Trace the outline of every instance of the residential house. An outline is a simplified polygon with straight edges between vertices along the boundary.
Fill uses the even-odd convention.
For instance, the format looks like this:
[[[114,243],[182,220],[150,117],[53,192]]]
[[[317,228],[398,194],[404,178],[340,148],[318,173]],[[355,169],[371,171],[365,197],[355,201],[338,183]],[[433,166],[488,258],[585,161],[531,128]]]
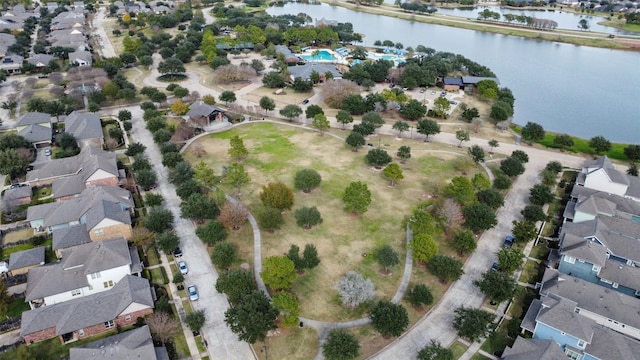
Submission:
[[[44,265],[45,261],[45,247],[41,246],[26,250],[15,252],[10,255],[8,269],[11,275],[14,276],[18,275],[25,274],[32,268],[39,266]]]
[[[24,27],[24,20],[22,19],[17,19],[12,16],[7,16],[3,15],[0,19],[0,30],[18,31],[23,29]]]
[[[131,330],[70,349],[70,360],[83,360],[92,359],[99,360],[126,359],[149,360],[169,360],[167,351],[165,347],[155,347],[150,332],[149,328],[146,324],[145,326]]]
[[[468,93],[477,91],[477,86],[478,82],[485,80],[488,80],[493,81],[499,86],[500,84],[499,79],[494,77],[486,77],[466,76],[462,76],[462,84],[463,82],[465,92],[469,92]]]
[[[640,178],[629,175],[616,169],[606,156],[593,160],[587,160],[576,180],[576,185],[583,186],[587,188],[617,195],[636,201],[640,201]]]
[[[85,15],[81,12],[64,11],[60,13],[55,17],[51,21],[50,29],[53,31],[58,30],[76,28],[80,29],[84,28],[85,20]]]
[[[47,146],[51,144],[53,132],[52,131],[51,117],[49,114],[37,112],[28,112],[21,116],[16,121],[16,129],[19,135],[23,136],[28,141],[36,146]]]
[[[75,50],[73,51],[84,51],[89,48],[87,44],[85,36],[83,34],[71,33],[60,32],[56,32],[53,36],[51,35],[47,37],[48,40],[51,45],[49,48],[53,47],[57,47],[70,48]]]
[[[147,279],[128,275],[108,290],[68,301],[47,306],[43,306],[22,313],[21,329],[20,334],[24,340],[28,344],[58,337],[62,343],[66,343],[89,337],[112,330],[119,326],[126,326],[134,324],[137,318],[152,314],[154,306],[152,292]]]
[[[22,66],[24,58],[22,56],[15,54],[9,54],[0,60],[0,69],[5,71],[9,74],[19,74],[22,70]]]
[[[76,64],[79,66],[91,66],[92,64],[92,56],[90,52],[82,50],[83,51],[76,51],[68,54],[69,58],[69,62],[72,64]]]
[[[84,224],[93,241],[120,236],[130,239],[132,235],[131,214],[133,207],[133,202],[130,198],[126,199],[121,197],[114,198],[112,194],[105,190],[110,187],[88,187],[83,193],[72,199],[28,207],[27,220],[33,229],[50,233],[58,229]]]
[[[338,70],[334,64],[329,64],[313,62],[309,62],[302,65],[290,66],[289,65],[288,70],[291,74],[291,81],[295,80],[295,78],[300,78],[304,80],[308,80],[311,79],[311,76],[314,71],[324,78],[326,73],[331,73],[334,79],[342,79],[342,74]]]
[[[21,186],[13,188],[9,188],[5,190],[2,199],[5,205],[11,207],[16,207],[20,205],[29,204],[32,200],[32,188],[29,186]]]
[[[62,258],[62,250],[85,244],[92,242],[91,238],[85,224],[81,224],[79,225],[57,229],[52,232],[52,248],[58,258]]]
[[[43,164],[34,165],[34,169],[27,172],[26,178],[26,182],[38,185],[44,185],[51,184],[54,180],[77,175],[81,176],[86,186],[93,185],[104,185],[117,186],[119,183],[119,174],[116,157],[115,153],[107,152],[96,146],[89,145],[82,148],[78,155],[71,157],[56,159],[52,159]]]
[[[94,113],[83,113],[76,111],[74,111],[65,117],[64,121],[65,127],[65,132],[72,134],[78,141],[86,146],[87,143],[97,147],[101,147],[104,142],[104,136],[100,119],[98,115]]]
[[[43,68],[48,66],[50,62],[50,61],[54,60],[54,56],[47,54],[34,54],[27,59],[27,62],[33,65],[37,68]]]
[[[462,82],[462,78],[444,77],[443,80],[443,89],[446,91],[457,91],[464,87],[464,83]]]
[[[8,48],[15,44],[16,40],[14,35],[12,34],[0,33],[0,58],[6,56],[7,54]]]
[[[135,247],[129,248],[126,239],[120,237],[84,244],[65,249],[59,250],[60,262],[32,268],[28,272],[25,300],[32,309],[42,306],[48,306],[106,291],[112,287],[128,275],[139,275],[142,270],[142,266],[137,251]]]
[[[207,126],[214,122],[220,122],[225,121],[226,118],[224,114],[224,110],[218,107],[206,104],[203,102],[196,102],[190,106],[189,112],[186,115],[189,123],[194,126]]]
[[[287,46],[283,45],[276,45],[275,48],[275,52],[283,54],[286,63],[296,63],[300,61],[300,58],[291,51]]]
[[[501,358],[504,360],[566,360],[567,356],[558,345],[555,341],[544,339],[531,339],[518,336],[512,346],[507,346],[503,352]]]
[[[157,15],[171,13],[175,11],[175,3],[172,1],[151,1],[147,3],[151,10],[151,12]]]

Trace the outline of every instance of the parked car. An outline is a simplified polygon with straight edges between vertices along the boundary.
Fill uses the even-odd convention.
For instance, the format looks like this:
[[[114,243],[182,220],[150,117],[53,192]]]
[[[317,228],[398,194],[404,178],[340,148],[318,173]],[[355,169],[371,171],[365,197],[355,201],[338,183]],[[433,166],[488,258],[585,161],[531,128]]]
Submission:
[[[436,94],[436,91],[432,91],[431,94],[434,95]]]
[[[426,91],[426,89],[422,89],[421,88],[420,93],[425,93]]]
[[[306,99],[302,101],[302,105],[305,105],[309,103],[309,99]]]
[[[456,105],[458,103],[456,101],[452,100],[450,100],[449,103],[453,105]]]
[[[188,274],[189,269],[185,261],[179,261],[178,264],[179,269],[181,274],[185,275]]]
[[[196,286],[194,285],[189,285],[187,291],[188,289],[189,299],[192,301],[197,301],[199,298],[198,292]]]
[[[444,92],[441,92],[440,96],[442,97],[446,97],[447,93],[446,95],[446,92],[442,91]]]
[[[50,156],[52,154],[51,149],[45,149],[44,151],[44,155],[46,156]]]
[[[496,271],[498,271],[499,264],[498,262],[494,262],[492,265],[491,270]]]
[[[175,248],[173,252],[173,256],[176,258],[182,257],[183,253],[181,249],[178,247],[176,248]]]
[[[512,234],[506,236],[503,243],[503,247],[506,248],[510,247],[513,245],[515,238]]]

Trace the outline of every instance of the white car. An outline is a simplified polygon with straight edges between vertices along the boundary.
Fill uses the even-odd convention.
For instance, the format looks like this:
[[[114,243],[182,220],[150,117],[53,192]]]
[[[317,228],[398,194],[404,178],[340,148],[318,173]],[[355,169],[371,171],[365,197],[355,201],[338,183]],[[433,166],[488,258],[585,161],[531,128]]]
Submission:
[[[185,261],[179,261],[178,264],[179,269],[181,274],[185,275],[188,274],[189,269]]]
[[[194,285],[190,285],[187,290],[189,295],[189,299],[192,301],[197,301],[199,298],[198,292],[196,286]]]

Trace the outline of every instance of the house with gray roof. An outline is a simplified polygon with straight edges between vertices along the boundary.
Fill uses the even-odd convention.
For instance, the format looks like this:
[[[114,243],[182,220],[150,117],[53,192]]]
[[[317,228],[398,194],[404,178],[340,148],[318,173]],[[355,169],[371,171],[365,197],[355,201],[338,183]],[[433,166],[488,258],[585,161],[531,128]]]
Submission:
[[[53,55],[45,54],[35,54],[28,57],[27,61],[28,63],[36,67],[37,68],[41,68],[49,66],[49,62],[54,59]]]
[[[151,335],[148,325],[79,346],[70,349],[70,360],[83,360],[92,359],[99,360],[126,359],[149,360],[169,360],[168,354],[165,347],[154,347],[153,341]]]
[[[23,136],[28,141],[37,146],[40,145],[50,145],[52,140],[52,130],[51,117],[49,114],[37,112],[28,112],[19,117],[16,121],[16,129],[19,135]]]
[[[68,54],[69,62],[72,64],[76,64],[79,66],[91,66],[92,64],[92,56],[90,52],[82,50],[83,51],[78,51],[72,52]]]
[[[576,181],[576,185],[624,197],[636,201],[640,201],[640,178],[629,175],[616,169],[615,167],[605,155],[595,160],[586,160]]]
[[[289,65],[288,70],[291,74],[291,78],[292,82],[296,78],[300,78],[304,80],[310,80],[313,72],[319,73],[321,77],[324,77],[326,73],[331,73],[334,79],[341,79],[342,75],[336,68],[335,64],[323,63],[312,62],[308,62],[302,65],[290,66]]]
[[[481,81],[487,80],[495,82],[499,87],[500,83],[500,82],[498,78],[492,77],[486,77],[466,76],[462,76],[461,78],[463,86],[461,87],[463,88],[465,92],[473,92],[477,91],[477,84]]]
[[[120,237],[111,239],[88,243],[60,250],[60,261],[50,264],[29,269],[25,301],[29,303],[32,309],[68,301],[77,298],[105,291],[111,288],[128,275],[139,275],[142,270],[142,266],[135,247],[129,248],[126,239]]]
[[[7,55],[7,51],[9,47],[15,44],[16,40],[14,35],[12,34],[0,33],[0,57],[3,57]]]
[[[102,333],[113,330],[118,326],[128,326],[134,324],[137,318],[153,313],[154,304],[151,289],[147,279],[128,275],[108,290],[72,300],[30,310],[22,313],[21,329],[20,334],[24,340],[28,344],[58,337],[62,343],[66,343],[86,338]]]
[[[6,206],[15,207],[21,205],[30,203],[32,200],[32,188],[29,186],[19,186],[17,187],[5,189],[2,200]]]
[[[531,339],[518,336],[512,346],[507,346],[504,351],[501,358],[504,360],[566,360],[567,356],[554,340],[540,339]]]
[[[59,159],[52,159],[44,163],[34,165],[34,169],[27,172],[26,178],[26,182],[37,185],[46,185],[51,184],[54,180],[77,175],[81,176],[86,186],[93,185],[106,185],[115,186],[119,185],[119,175],[115,153],[105,151],[98,147],[91,145],[82,148],[79,154],[75,156]]]
[[[109,187],[96,186],[88,188],[78,196],[71,199],[38,205],[29,207],[27,211],[27,220],[35,230],[50,233],[58,229],[84,224],[89,232],[91,239],[95,241],[120,236],[130,239],[132,235],[131,222],[131,213],[133,206],[133,201],[129,198],[120,197],[107,190]]]
[[[85,224],[78,225],[54,230],[52,233],[52,248],[58,258],[61,258],[63,249],[65,249],[85,244],[92,242]]]
[[[14,276],[22,274],[26,274],[30,269],[39,266],[44,265],[45,261],[45,247],[41,246],[26,250],[15,252],[10,255],[8,269],[11,275]]]
[[[0,60],[0,69],[5,70],[9,74],[19,74],[22,70],[22,66],[24,59],[22,56],[15,54],[9,54]]]
[[[64,121],[65,127],[65,132],[72,134],[82,145],[90,144],[97,146],[102,146],[104,141],[104,136],[100,119],[98,115],[94,113],[85,113],[74,111],[65,117]]]
[[[191,105],[189,111],[186,116],[190,125],[195,126],[207,126],[214,122],[220,122],[225,121],[226,118],[224,114],[224,110],[218,107],[211,105],[205,104],[202,100]]]

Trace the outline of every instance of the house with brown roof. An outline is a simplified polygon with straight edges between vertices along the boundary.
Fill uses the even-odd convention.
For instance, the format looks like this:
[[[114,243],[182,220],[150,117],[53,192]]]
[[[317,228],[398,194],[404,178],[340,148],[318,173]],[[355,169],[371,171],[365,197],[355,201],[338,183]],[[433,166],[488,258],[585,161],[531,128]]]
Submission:
[[[28,273],[29,269],[39,266],[44,265],[45,261],[45,247],[41,246],[42,247],[38,247],[26,250],[15,252],[10,255],[8,269],[10,274],[14,276]]]
[[[30,344],[56,337],[60,339],[61,343],[67,343],[82,339],[113,330],[118,326],[126,326],[134,324],[137,318],[153,313],[154,301],[148,279],[128,275],[108,290],[72,300],[30,310],[22,313],[20,334],[26,343]]]

